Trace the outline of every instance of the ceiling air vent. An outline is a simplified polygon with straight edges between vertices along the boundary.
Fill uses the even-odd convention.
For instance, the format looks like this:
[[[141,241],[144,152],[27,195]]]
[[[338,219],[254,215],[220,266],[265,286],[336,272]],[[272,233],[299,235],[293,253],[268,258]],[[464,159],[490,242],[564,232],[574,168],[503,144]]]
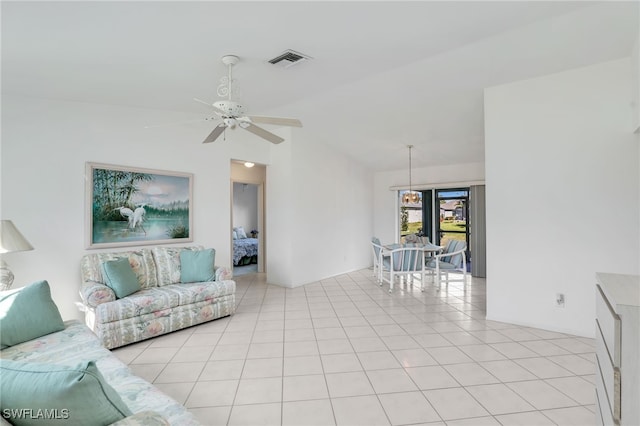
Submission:
[[[271,64],[280,66],[284,68],[287,68],[310,59],[313,59],[309,56],[289,49],[284,52],[278,56],[268,61]]]

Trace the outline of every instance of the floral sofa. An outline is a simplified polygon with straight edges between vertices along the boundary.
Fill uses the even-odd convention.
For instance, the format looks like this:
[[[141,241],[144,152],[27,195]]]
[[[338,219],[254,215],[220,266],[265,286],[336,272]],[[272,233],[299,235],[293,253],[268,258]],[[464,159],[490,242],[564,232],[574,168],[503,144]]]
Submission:
[[[127,407],[133,414],[113,424],[119,426],[183,425],[187,426],[200,424],[187,409],[146,381],[132,374],[127,366],[108,350],[103,347],[99,339],[84,325],[76,320],[64,322],[65,329],[0,350],[0,359],[28,363],[49,364],[59,366],[74,367],[88,360],[95,361],[97,367],[107,383],[115,390]],[[13,424],[8,410],[2,410],[1,424]],[[77,413],[69,411],[69,419],[73,420]],[[61,420],[49,424],[62,424],[66,422]],[[47,424],[46,420],[36,424]],[[96,425],[101,422],[96,419]]]
[[[155,247],[131,251],[87,254],[81,259],[81,274],[82,280],[80,296],[87,326],[92,329],[106,348],[115,348],[208,321],[230,315],[235,312],[235,282],[231,279],[231,271],[224,267],[215,267],[215,281],[181,283],[181,258],[180,253],[184,250],[203,250],[202,246],[176,248],[172,247]],[[114,291],[105,284],[102,268],[102,262],[127,257],[142,289],[118,300]]]

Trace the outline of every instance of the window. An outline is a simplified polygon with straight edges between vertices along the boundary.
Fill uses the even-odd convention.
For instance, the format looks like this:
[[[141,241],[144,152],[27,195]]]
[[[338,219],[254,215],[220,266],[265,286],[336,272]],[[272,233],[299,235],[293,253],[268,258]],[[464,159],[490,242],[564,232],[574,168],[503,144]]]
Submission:
[[[424,193],[418,192],[420,198],[417,203],[402,203],[402,197],[407,191],[399,191],[398,194],[399,198],[400,212],[399,216],[400,220],[400,238],[410,234],[422,233],[423,228],[423,203]]]

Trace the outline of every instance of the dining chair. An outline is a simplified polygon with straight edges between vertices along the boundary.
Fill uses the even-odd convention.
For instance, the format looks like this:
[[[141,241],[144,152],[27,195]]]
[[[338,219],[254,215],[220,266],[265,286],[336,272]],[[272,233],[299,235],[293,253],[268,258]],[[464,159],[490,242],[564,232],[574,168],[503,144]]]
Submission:
[[[427,260],[426,265],[427,270],[434,274],[438,288],[440,288],[442,275],[445,275],[445,282],[447,286],[450,281],[460,281],[466,283],[467,268],[466,263],[466,242],[458,240],[449,240],[442,253],[436,254]],[[462,273],[462,279],[453,279],[448,275],[453,272],[458,273]]]
[[[373,274],[376,278],[379,283],[381,283],[383,271],[389,270],[389,258],[383,255],[384,248],[377,237],[372,237],[372,244],[373,266]]]
[[[409,245],[399,246],[401,245],[394,245],[383,251],[381,256],[388,256],[389,261],[389,269],[386,274],[382,272],[380,286],[385,282],[389,284],[389,292],[392,292],[396,281],[404,278],[406,285],[413,285],[414,278],[419,277],[421,286],[421,291],[424,291],[424,282],[427,270],[425,264],[425,252],[421,246]]]

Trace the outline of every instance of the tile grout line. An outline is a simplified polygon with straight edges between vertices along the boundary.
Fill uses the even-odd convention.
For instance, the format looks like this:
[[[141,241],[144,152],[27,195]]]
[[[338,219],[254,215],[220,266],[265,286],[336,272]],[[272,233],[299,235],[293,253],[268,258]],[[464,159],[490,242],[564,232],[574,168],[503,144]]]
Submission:
[[[399,391],[378,393],[371,382],[370,372],[382,370],[401,370],[424,397],[424,392],[410,374],[399,357],[405,346],[416,346],[413,350],[422,351],[433,359],[434,364],[448,373],[456,364],[471,364],[496,380],[496,385],[503,386],[531,405],[523,396],[508,384],[541,381],[577,404],[556,409],[580,409],[581,414],[591,412],[592,403],[582,405],[586,398],[578,401],[566,393],[571,387],[562,386],[564,391],[547,380],[580,378],[593,387],[586,374],[579,374],[584,367],[571,371],[563,366],[561,356],[577,356],[588,364],[592,353],[590,340],[576,336],[544,331],[523,326],[495,322],[480,318],[473,307],[486,302],[471,290],[463,292],[450,284],[447,294],[413,288],[404,289],[400,284],[392,295],[379,287],[366,269],[311,283],[297,290],[292,289],[274,290],[257,276],[241,280],[239,298],[236,303],[237,313],[246,317],[246,322],[232,322],[234,315],[219,332],[219,337],[186,397],[185,404],[194,393],[195,388],[212,358],[224,337],[233,343],[234,333],[249,333],[248,348],[242,359],[242,366],[231,406],[209,406],[229,408],[226,421],[229,425],[239,392],[241,380],[248,367],[250,349],[260,332],[258,325],[263,315],[270,320],[278,317],[277,313],[282,311],[282,324],[268,325],[281,332],[273,334],[282,341],[280,424],[285,425],[285,360],[297,358],[285,355],[287,320],[292,312],[307,312],[309,324],[301,328],[311,330],[317,352],[334,423],[339,420],[332,400],[352,397],[331,397],[325,363],[333,354],[338,363],[341,355],[353,355],[358,363],[351,365],[364,375],[387,419],[391,423],[391,417],[382,403],[381,395],[404,393]],[[444,347],[456,349],[466,356],[470,361],[442,364],[447,360],[433,358],[430,351],[442,346],[423,346],[427,341],[415,339],[419,335],[434,335],[450,343]],[[528,380],[509,380],[497,377],[483,364],[506,360],[536,378]],[[399,363],[398,368],[366,369],[360,354],[380,351]],[[569,375],[548,377],[537,368],[526,367],[517,361],[540,358]],[[199,333],[192,332],[175,346],[169,341],[166,347],[176,350],[156,376],[156,381],[170,365],[180,363],[177,358],[191,337]],[[374,337],[383,344],[378,350],[357,351],[353,339]],[[348,341],[350,352],[333,352],[326,342],[327,338]],[[452,375],[454,381],[496,421],[498,414],[494,415],[469,392],[470,388],[489,385],[482,383],[465,386]],[[536,355],[513,358],[512,350],[500,347],[500,343],[516,344]],[[482,355],[470,356],[464,346],[482,345],[477,351],[490,350],[488,359],[484,361]],[[569,353],[556,355],[546,349],[545,344],[551,344]],[[152,347],[147,345],[126,364],[131,365]],[[510,414],[537,412],[552,420],[543,410],[518,411]],[[506,342],[495,342],[490,333],[504,336]],[[273,359],[269,352],[263,352],[259,359]],[[302,295],[304,299],[304,309],[296,309]],[[428,404],[442,418],[434,405],[425,397]],[[356,330],[346,331],[351,327],[365,327],[369,329]],[[464,336],[471,336],[481,343],[473,343]],[[424,326],[428,333],[420,333],[419,324]],[[525,342],[542,342],[529,347]],[[244,329],[252,321],[250,333]],[[319,340],[319,329],[336,328],[321,332]],[[505,359],[491,360],[494,355]],[[348,363],[337,369],[350,368]],[[335,373],[350,373],[353,371],[338,371]],[[343,357],[350,363],[352,357]],[[316,398],[304,401],[325,400]],[[484,337],[478,333],[488,332]]]

